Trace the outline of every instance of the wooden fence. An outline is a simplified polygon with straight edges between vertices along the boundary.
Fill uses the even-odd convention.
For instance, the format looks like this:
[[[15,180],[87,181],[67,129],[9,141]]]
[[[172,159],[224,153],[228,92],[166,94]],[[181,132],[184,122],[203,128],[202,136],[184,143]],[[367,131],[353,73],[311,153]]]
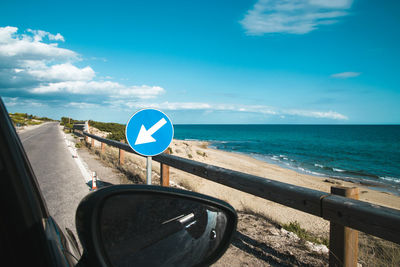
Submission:
[[[386,207],[358,200],[358,193],[356,189],[350,188],[332,188],[331,194],[324,192],[302,187],[244,173],[183,158],[164,153],[152,158],[161,164],[161,184],[167,187],[169,183],[169,166],[253,195],[323,218],[331,222],[330,255],[330,266],[357,266],[357,252],[348,248],[358,247],[358,236],[354,229],[400,244],[400,211]],[[83,135],[119,149],[120,164],[123,164],[123,151],[139,155],[127,144],[99,137],[84,131]]]

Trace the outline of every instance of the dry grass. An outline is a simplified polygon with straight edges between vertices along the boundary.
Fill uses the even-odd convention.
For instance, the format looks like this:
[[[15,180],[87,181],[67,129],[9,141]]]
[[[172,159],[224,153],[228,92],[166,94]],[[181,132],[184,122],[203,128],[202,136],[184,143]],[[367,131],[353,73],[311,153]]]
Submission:
[[[198,150],[196,152],[199,156],[206,157],[206,153],[202,151]]]
[[[207,149],[208,147],[208,143],[207,142],[203,142],[198,146],[203,149]]]
[[[362,233],[359,233],[359,262],[364,266],[387,266],[396,267],[400,266],[400,245],[391,242],[386,240]]]
[[[254,209],[252,206],[248,205],[242,201],[241,202],[241,208],[239,211],[239,212],[252,215],[265,221],[280,229],[282,226],[281,224],[272,218],[266,215],[256,211]],[[228,202],[225,200],[224,200],[224,201]]]
[[[195,188],[192,183],[189,182],[191,181],[183,180],[179,182],[178,183],[178,184],[186,189],[191,191],[195,191]]]

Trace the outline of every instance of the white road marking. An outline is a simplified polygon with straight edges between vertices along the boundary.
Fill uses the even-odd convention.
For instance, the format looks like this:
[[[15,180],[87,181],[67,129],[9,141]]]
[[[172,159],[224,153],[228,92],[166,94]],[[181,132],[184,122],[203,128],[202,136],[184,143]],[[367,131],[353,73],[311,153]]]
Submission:
[[[79,156],[77,152],[75,146],[74,148],[75,143],[68,140],[64,132],[63,133],[62,131],[63,137],[72,156],[81,172],[83,177],[85,181],[85,183],[92,181],[92,177],[91,175],[92,171],[90,171],[86,164],[83,161]],[[101,180],[98,178],[97,176],[97,180]]]

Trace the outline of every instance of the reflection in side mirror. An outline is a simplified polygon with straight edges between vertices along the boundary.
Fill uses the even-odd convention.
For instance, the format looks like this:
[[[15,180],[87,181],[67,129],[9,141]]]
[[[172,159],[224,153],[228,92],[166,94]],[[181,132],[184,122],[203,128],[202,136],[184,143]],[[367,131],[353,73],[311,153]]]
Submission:
[[[211,264],[217,260],[229,246],[231,237],[236,227],[236,214],[232,207],[225,203],[213,198],[195,193],[176,189],[153,186],[139,186],[125,185],[123,186],[112,186],[97,191],[87,196],[78,207],[76,221],[78,232],[86,254],[86,259],[94,265],[113,266],[199,266]],[[87,228],[92,228],[89,232]]]
[[[104,248],[110,262],[115,266],[131,266],[133,262],[139,266],[192,266],[200,263],[215,251],[225,233],[227,222],[227,215],[220,209],[188,199],[182,199],[176,196],[162,195],[157,196],[142,194],[135,195],[118,195],[110,197],[105,201],[100,218],[100,231]]]

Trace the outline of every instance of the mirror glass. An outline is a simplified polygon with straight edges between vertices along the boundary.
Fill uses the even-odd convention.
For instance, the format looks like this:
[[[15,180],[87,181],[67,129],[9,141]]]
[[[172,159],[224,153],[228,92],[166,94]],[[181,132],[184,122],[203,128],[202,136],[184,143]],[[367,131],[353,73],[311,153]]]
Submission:
[[[109,261],[115,266],[194,266],[202,263],[217,249],[225,233],[228,221],[228,217],[223,210],[194,200],[163,194],[131,194],[115,195],[108,198],[103,205],[100,216],[100,230],[103,247]]]

